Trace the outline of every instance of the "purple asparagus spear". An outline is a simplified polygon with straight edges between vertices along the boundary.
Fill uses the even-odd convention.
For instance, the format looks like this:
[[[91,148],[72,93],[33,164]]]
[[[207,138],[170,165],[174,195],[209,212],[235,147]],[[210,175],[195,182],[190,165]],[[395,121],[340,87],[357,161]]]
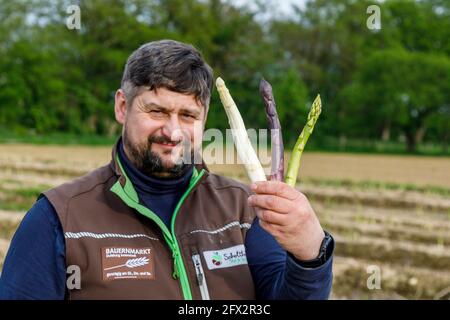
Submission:
[[[281,126],[277,113],[276,108],[276,104],[273,95],[272,88],[269,82],[264,79],[260,80],[260,86],[259,88],[261,96],[265,105],[268,124],[271,134],[272,160],[272,164],[271,171],[270,180],[284,181],[284,148],[282,135]]]

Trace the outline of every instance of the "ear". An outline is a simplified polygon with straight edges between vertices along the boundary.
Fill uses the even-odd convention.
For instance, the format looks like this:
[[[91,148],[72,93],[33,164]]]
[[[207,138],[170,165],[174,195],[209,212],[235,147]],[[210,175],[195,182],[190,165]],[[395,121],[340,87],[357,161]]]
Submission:
[[[115,104],[114,108],[115,112],[115,117],[118,122],[123,125],[125,122],[127,111],[127,107],[126,98],[124,93],[122,89],[118,89],[115,94]]]

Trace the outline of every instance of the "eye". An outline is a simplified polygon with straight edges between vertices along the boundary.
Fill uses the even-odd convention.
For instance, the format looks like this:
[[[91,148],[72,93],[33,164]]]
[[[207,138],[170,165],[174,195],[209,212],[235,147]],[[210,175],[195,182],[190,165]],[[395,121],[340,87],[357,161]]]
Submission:
[[[163,111],[159,110],[151,110],[150,113],[153,116],[159,118],[163,117],[166,114]]]
[[[195,116],[194,116],[190,114],[183,114],[182,116],[187,118],[194,119],[195,119]]]

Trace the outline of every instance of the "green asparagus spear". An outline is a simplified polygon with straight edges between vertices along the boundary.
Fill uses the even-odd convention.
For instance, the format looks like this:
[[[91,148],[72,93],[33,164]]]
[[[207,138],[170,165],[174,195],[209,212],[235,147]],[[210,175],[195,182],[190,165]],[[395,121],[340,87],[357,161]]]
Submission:
[[[308,115],[307,122],[297,140],[291,155],[288,165],[285,181],[287,184],[293,187],[295,186],[300,166],[300,162],[303,150],[307,142],[309,137],[313,131],[316,122],[321,112],[321,102],[320,95],[317,96],[313,103],[310,111]]]

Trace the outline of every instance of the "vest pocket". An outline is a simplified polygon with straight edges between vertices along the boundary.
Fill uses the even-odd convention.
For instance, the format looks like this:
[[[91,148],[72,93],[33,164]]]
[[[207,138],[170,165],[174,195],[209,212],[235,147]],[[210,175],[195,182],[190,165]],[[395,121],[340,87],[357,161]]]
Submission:
[[[200,255],[196,253],[196,254],[192,255],[192,262],[193,260],[196,275],[197,283],[199,286],[202,299],[203,300],[210,300],[210,298],[205,275],[202,265]]]

